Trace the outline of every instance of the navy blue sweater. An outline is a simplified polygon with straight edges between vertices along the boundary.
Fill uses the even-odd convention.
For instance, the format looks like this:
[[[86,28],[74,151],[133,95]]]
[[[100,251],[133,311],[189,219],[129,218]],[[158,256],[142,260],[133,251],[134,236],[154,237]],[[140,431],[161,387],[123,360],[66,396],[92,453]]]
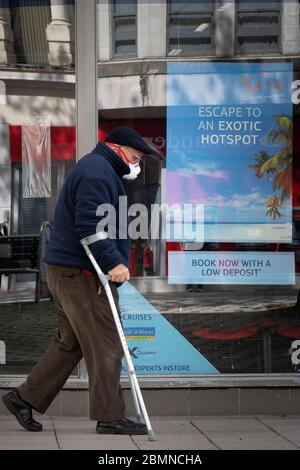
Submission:
[[[96,213],[98,206],[104,203],[112,204],[116,210],[116,218],[117,224],[116,228],[117,238],[100,240],[90,245],[91,250],[102,270],[106,273],[118,264],[122,263],[128,266],[129,246],[129,239],[118,239],[119,229],[118,225],[119,215],[119,196],[125,196],[126,192],[122,182],[122,177],[129,172],[129,168],[114,151],[100,141],[92,152],[81,159],[73,168],[69,174],[63,186],[56,206],[54,224],[51,240],[46,249],[44,261],[49,264],[83,268],[95,271],[79,240],[96,233],[97,225],[101,219]]]

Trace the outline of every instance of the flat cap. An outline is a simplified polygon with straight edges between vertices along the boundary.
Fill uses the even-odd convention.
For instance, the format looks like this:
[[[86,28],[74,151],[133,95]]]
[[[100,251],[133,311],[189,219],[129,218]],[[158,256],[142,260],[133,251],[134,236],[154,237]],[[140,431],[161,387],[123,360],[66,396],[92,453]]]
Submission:
[[[146,142],[142,136],[134,129],[130,127],[126,126],[121,126],[115,128],[109,133],[105,139],[105,141],[116,144],[131,147],[144,153],[150,155],[156,152]]]

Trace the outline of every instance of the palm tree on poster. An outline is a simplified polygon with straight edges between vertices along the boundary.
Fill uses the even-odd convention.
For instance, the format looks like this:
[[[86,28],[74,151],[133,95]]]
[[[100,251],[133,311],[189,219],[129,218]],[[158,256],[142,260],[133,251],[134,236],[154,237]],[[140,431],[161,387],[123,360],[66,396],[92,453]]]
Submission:
[[[274,219],[282,217],[280,210],[285,208],[284,202],[290,198],[292,193],[292,119],[285,115],[277,115],[274,119],[276,123],[276,127],[270,131],[263,143],[268,144],[274,144],[282,147],[275,155],[271,156],[265,151],[261,151],[253,157],[255,163],[250,164],[249,167],[254,170],[256,177],[259,179],[263,177],[269,177],[272,183],[273,194],[267,199],[265,204],[267,209],[266,215]]]

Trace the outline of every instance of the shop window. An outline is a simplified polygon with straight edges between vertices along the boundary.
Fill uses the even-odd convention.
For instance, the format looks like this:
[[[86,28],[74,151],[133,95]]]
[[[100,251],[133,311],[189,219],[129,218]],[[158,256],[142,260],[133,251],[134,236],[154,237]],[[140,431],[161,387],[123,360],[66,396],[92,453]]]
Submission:
[[[168,56],[184,56],[208,54],[213,54],[213,48],[212,31],[213,29],[213,17],[214,1],[201,2],[197,1],[183,2],[179,2],[176,0],[170,0],[168,3]]]
[[[281,6],[280,2],[252,2],[241,0],[238,3],[236,25],[236,45],[237,53],[243,54],[267,52],[279,52],[280,48],[280,30]]]
[[[136,55],[137,29],[137,22],[136,18],[137,14],[137,4],[136,0],[128,0],[124,2],[120,0],[114,0],[113,9],[113,27],[114,41],[113,50],[114,56],[132,56]]]
[[[44,352],[56,331],[56,320],[46,281],[46,267],[43,260],[46,246],[51,236],[51,230],[57,198],[68,172],[75,165],[76,153],[76,132],[74,115],[76,110],[75,89],[76,77],[71,73],[59,73],[67,67],[71,68],[74,60],[72,35],[74,4],[72,0],[57,1],[43,0],[8,0],[1,3],[2,25],[1,52],[2,68],[10,70],[9,77],[2,76],[2,95],[0,125],[0,320],[0,380],[5,376],[23,375],[28,373]],[[35,68],[56,66],[57,75],[37,73]],[[73,371],[78,376],[78,367]]]

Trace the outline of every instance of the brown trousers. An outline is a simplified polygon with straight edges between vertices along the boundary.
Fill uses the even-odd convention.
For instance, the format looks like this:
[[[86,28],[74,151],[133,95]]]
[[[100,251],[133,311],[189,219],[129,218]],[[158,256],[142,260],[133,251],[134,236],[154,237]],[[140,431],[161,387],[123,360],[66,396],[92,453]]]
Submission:
[[[122,347],[104,288],[100,289],[102,294],[98,295],[99,281],[97,277],[89,277],[79,268],[48,266],[48,285],[53,298],[58,320],[58,329],[55,337],[45,354],[31,372],[27,379],[19,388],[20,396],[34,407],[37,411],[44,413],[63,386],[76,365],[83,356],[87,367],[89,378],[89,415],[92,420],[112,421],[122,419],[124,415],[125,407],[120,382],[121,362],[123,355]],[[112,292],[118,308],[118,295],[116,286],[111,283]]]

